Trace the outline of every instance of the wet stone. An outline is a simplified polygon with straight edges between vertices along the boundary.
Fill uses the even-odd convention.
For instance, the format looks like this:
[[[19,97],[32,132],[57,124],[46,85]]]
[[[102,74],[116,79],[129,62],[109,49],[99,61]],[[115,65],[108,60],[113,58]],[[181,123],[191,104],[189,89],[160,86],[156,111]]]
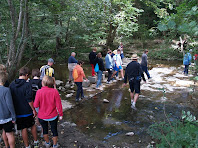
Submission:
[[[134,132],[129,132],[124,135],[128,136],[133,136],[134,134]]]
[[[87,81],[83,81],[82,86],[85,87],[89,87],[90,85],[90,81],[88,79]]]
[[[57,86],[59,86],[63,84],[63,81],[57,80],[55,82]]]
[[[109,103],[109,100],[105,99],[103,99],[104,104],[105,103]]]

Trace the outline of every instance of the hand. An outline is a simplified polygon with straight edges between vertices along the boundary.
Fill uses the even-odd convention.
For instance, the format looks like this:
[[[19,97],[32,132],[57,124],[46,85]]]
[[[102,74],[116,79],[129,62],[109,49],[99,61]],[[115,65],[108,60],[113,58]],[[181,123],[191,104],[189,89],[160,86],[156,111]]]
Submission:
[[[33,114],[34,116],[32,117],[36,117],[37,115],[37,113],[35,109],[33,110]]]
[[[59,120],[62,120],[63,118],[63,116],[59,116]]]
[[[121,86],[124,87],[126,86],[126,83],[125,83]]]

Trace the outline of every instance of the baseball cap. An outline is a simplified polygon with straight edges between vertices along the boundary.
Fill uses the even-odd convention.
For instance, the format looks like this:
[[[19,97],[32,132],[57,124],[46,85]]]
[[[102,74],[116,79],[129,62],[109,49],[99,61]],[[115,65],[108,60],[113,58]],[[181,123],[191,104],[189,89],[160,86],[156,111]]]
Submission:
[[[50,59],[49,57],[48,62],[53,63],[55,64],[54,60],[51,58]]]

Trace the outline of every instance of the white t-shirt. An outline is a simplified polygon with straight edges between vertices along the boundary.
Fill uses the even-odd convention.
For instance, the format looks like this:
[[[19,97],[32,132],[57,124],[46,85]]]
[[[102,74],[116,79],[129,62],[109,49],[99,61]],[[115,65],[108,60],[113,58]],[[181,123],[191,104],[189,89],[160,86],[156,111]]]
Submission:
[[[122,62],[120,54],[117,54],[113,56],[114,63],[114,67],[116,62],[116,66],[121,66],[122,64]]]

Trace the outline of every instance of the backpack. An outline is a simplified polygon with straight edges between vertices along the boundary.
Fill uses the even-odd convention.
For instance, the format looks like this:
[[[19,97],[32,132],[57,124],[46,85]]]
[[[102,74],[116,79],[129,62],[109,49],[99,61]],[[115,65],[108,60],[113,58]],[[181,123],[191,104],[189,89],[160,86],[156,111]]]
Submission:
[[[74,68],[73,71],[73,77],[75,81],[78,77],[78,73],[76,68]]]
[[[96,73],[99,71],[99,66],[97,62],[96,64],[94,70]]]

